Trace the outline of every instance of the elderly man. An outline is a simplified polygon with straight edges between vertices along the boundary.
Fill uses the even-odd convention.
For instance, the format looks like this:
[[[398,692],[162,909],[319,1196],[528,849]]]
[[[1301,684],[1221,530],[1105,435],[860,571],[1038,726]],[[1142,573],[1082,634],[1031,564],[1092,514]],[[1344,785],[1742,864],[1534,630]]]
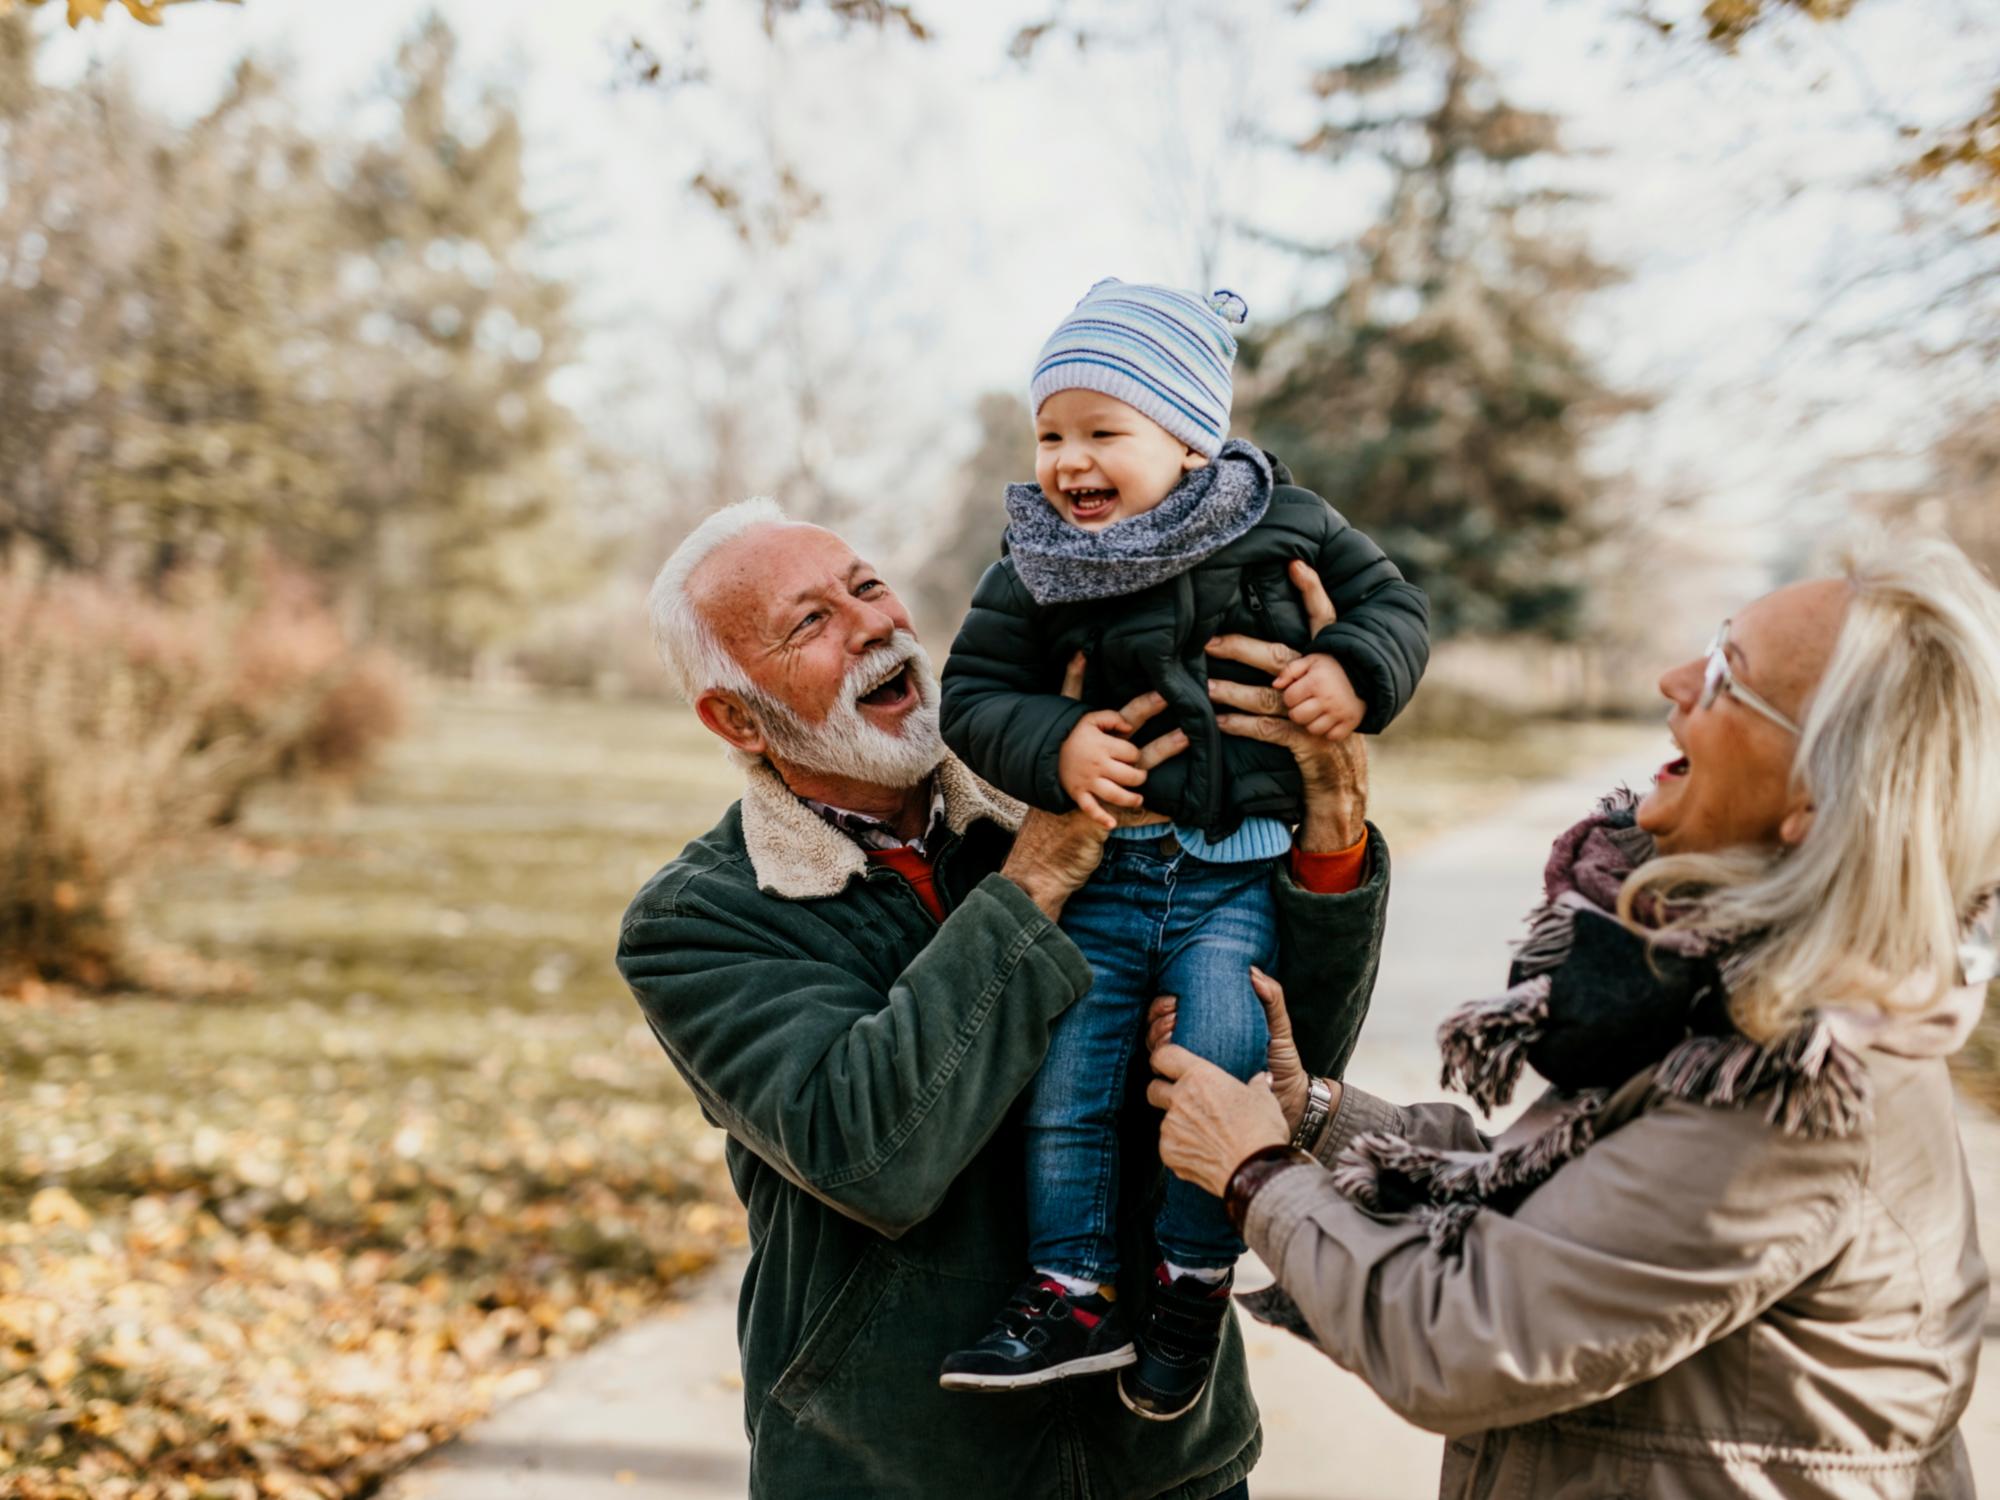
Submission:
[[[1174,1425],[1143,1423],[1124,1410],[1107,1379],[1079,1379],[981,1399],[939,1389],[939,1360],[980,1332],[1024,1261],[1022,1164],[1014,1101],[1041,1062],[1053,1020],[1090,987],[1090,970],[1055,918],[1097,863],[1105,834],[1088,817],[1027,811],[979,781],[941,746],[935,677],[901,603],[879,574],[830,531],[789,522],[771,501],[748,501],[713,515],[666,562],[650,596],[656,639],[677,684],[746,772],[743,798],[643,887],[624,917],[617,960],[656,1036],[727,1141],[732,1181],[748,1212],[752,1254],[740,1296],[739,1335],[756,1497],[1209,1497],[1242,1495],[1261,1437],[1233,1319],[1200,1405]],[[1309,801],[1290,865],[1276,877],[1282,971],[1306,1068],[1337,1077],[1351,1050],[1372,988],[1388,881],[1387,849],[1362,820],[1366,770],[1357,750],[1310,739],[1287,723],[1271,690],[1214,683],[1224,728],[1288,745],[1299,757]],[[1119,1200],[1131,1267],[1152,1264],[1140,1245],[1160,1183],[1155,1122],[1135,1089]],[[1229,639],[1211,649],[1275,671],[1285,648]],[[1185,740],[1168,733],[1146,745],[1147,766],[1178,752]],[[1165,706],[1151,694],[1122,710],[1135,729]]]

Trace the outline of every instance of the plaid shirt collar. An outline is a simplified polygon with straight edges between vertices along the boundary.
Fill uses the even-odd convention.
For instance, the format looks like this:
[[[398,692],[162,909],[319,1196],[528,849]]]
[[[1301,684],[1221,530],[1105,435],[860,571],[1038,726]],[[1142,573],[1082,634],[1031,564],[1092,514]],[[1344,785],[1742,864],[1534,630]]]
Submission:
[[[798,799],[830,825],[851,837],[865,849],[883,851],[907,848],[927,859],[945,827],[945,799],[941,781],[933,777],[932,799],[926,829],[919,837],[906,841],[896,837],[884,821],[870,815],[836,807],[808,798]]]

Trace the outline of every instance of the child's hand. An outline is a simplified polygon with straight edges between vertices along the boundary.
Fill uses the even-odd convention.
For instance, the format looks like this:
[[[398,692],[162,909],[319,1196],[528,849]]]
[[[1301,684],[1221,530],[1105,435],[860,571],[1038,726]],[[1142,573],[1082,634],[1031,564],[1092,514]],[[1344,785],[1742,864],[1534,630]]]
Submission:
[[[1356,693],[1344,668],[1331,656],[1321,653],[1309,653],[1292,662],[1273,679],[1273,687],[1281,694],[1290,720],[1310,734],[1332,740],[1344,739],[1355,731],[1365,717],[1366,706]]]
[[[1107,830],[1117,827],[1117,819],[1105,806],[1139,809],[1144,801],[1134,789],[1144,783],[1147,772],[1139,767],[1142,751],[1130,742],[1132,727],[1116,710],[1097,710],[1082,718],[1067,736],[1059,752],[1059,783],[1079,808]]]

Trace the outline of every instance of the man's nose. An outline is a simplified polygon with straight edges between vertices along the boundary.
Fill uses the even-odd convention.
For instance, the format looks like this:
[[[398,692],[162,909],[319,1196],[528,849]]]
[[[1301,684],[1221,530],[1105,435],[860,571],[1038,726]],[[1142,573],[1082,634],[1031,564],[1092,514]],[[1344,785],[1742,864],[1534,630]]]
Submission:
[[[872,600],[854,599],[851,603],[848,635],[850,649],[856,656],[887,642],[893,635],[900,623],[896,615],[882,604]]]

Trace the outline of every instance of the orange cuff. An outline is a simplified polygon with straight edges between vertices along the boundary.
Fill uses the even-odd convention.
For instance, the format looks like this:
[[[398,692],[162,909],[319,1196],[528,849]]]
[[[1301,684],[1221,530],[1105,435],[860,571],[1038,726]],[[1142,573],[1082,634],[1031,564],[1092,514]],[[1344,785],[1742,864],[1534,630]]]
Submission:
[[[1347,894],[1358,888],[1362,881],[1368,845],[1368,835],[1365,828],[1361,838],[1349,848],[1331,853],[1312,853],[1294,847],[1291,854],[1291,869],[1294,880],[1306,891],[1317,894]]]

